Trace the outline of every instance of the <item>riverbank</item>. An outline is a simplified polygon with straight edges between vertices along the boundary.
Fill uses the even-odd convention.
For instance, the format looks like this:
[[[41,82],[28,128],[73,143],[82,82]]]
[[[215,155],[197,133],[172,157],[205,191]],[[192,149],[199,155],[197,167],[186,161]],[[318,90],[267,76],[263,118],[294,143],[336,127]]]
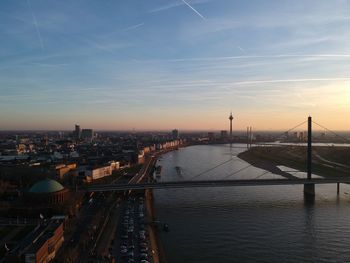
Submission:
[[[157,225],[154,223],[156,220],[156,213],[155,209],[154,204],[153,190],[149,189],[150,190],[145,190],[145,203],[146,207],[147,221],[149,222],[148,226],[149,238],[151,245],[153,260],[154,263],[167,263],[166,257],[161,240],[158,233],[159,230]],[[156,154],[155,164],[160,157],[165,154],[174,151],[187,147],[192,145],[185,144],[179,147],[175,147],[168,149],[162,151]],[[152,179],[152,175],[153,169],[151,169],[149,175],[148,173],[148,178]]]
[[[272,173],[280,175],[287,178],[296,178],[293,176],[280,170],[277,166],[284,166],[304,172],[307,170],[306,163],[306,147],[296,146],[280,146],[278,147],[254,147],[244,152],[238,154],[237,156],[241,159],[256,167],[266,170]],[[312,159],[313,159],[313,173],[327,178],[337,176],[337,177],[348,176],[350,175],[350,169],[347,168],[349,164],[350,159],[343,160],[344,153],[350,154],[350,149],[331,147],[314,147]],[[336,160],[342,163],[335,163],[334,160]]]
[[[279,163],[272,160],[265,159],[265,158],[261,156],[256,154],[252,149],[250,149],[246,151],[238,154],[237,157],[256,167],[270,172],[274,174],[280,175],[286,178],[290,179],[295,178],[295,177],[283,171],[276,166],[281,165],[283,165]]]
[[[148,227],[149,238],[150,242],[152,255],[153,259],[153,263],[156,263],[165,262],[160,260],[160,253],[159,249],[160,245],[156,231],[156,229],[153,222],[155,221],[155,211],[153,201],[153,191],[151,190],[145,190],[145,198],[146,210],[147,220],[149,223],[147,227]]]

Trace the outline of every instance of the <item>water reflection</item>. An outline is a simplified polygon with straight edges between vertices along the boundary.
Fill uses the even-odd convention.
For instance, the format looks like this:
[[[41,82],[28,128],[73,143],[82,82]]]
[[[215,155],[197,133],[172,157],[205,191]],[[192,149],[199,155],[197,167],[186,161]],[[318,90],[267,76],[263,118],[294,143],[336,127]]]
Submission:
[[[350,257],[349,249],[350,245],[350,206],[348,193],[350,189],[349,185],[342,185],[340,195],[337,195],[335,185],[316,186],[316,196],[311,199],[303,194],[303,186],[253,187],[245,187],[159,190],[155,191],[157,218],[170,225],[170,233],[161,233],[164,248],[169,262],[271,262],[297,262],[346,262]],[[185,180],[233,157],[234,160],[204,174],[202,179],[219,179],[244,167],[248,164],[235,157],[240,151],[244,150],[243,145],[199,146],[186,148],[165,155],[160,163],[163,167],[161,181]],[[250,167],[235,176],[231,179],[244,179],[253,178],[265,171],[254,167]],[[176,165],[183,169],[182,178],[175,170]],[[267,173],[263,178],[280,178],[282,177]]]

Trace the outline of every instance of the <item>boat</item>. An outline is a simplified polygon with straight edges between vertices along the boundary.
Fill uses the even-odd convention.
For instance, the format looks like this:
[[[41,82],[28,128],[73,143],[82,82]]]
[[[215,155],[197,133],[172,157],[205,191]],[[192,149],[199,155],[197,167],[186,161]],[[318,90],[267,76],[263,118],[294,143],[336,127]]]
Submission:
[[[182,175],[182,170],[180,166],[175,166],[176,171],[178,175]]]
[[[164,222],[163,229],[165,232],[169,232],[169,225],[165,223]]]
[[[160,177],[161,175],[162,166],[160,165],[156,167],[156,177]]]

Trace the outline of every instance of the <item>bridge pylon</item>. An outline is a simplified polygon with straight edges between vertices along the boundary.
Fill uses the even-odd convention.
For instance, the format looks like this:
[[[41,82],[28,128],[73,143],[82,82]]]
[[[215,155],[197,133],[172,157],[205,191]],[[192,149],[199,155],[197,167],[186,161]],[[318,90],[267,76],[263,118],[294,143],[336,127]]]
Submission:
[[[308,118],[308,134],[307,153],[307,180],[311,180],[312,178],[312,118],[310,115]],[[315,184],[311,183],[308,183],[304,184],[304,194],[310,196],[314,196],[315,194]]]

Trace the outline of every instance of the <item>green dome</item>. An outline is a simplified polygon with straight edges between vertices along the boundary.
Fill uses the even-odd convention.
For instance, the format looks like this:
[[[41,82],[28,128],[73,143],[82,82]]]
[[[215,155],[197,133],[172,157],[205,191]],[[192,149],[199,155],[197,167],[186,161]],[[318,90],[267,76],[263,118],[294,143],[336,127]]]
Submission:
[[[61,184],[54,180],[49,179],[45,179],[34,184],[29,190],[30,193],[42,194],[47,193],[52,193],[63,190],[64,188]]]

